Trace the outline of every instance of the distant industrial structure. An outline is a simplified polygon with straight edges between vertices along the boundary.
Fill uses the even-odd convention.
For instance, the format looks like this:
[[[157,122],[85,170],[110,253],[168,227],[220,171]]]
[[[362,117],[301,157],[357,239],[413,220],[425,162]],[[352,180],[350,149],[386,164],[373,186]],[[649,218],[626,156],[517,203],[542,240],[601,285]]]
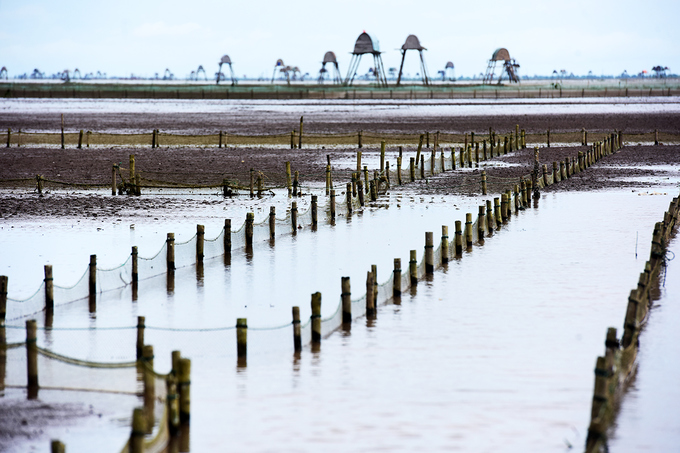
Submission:
[[[379,87],[387,87],[387,81],[378,42],[373,39],[364,31],[356,40],[347,75],[343,85],[351,86],[355,77],[362,57],[364,54],[372,54],[375,66],[368,72],[372,72],[375,77]]]
[[[493,54],[488,63],[487,69],[483,79],[483,84],[492,84],[494,80],[497,63],[502,62],[500,72],[498,76],[497,83],[500,84],[503,78],[504,74],[506,74],[510,82],[518,83],[519,79],[518,72],[519,66],[514,59],[511,58],[508,50],[504,48],[498,48]]]

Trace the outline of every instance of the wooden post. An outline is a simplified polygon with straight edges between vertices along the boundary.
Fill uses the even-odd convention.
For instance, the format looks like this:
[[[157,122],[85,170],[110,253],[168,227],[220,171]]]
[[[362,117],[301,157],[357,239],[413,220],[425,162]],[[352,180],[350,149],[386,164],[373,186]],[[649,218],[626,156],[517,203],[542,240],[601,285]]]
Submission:
[[[326,168],[326,187],[325,194],[328,195],[330,191],[331,186],[330,175],[331,169],[330,165],[327,165]]]
[[[347,182],[346,187],[346,203],[348,214],[348,216],[351,216],[352,212],[352,184]]]
[[[507,154],[508,150],[508,137],[506,136],[504,137],[503,154]]]
[[[501,226],[503,221],[503,217],[501,211],[500,197],[494,197],[494,215],[496,223],[498,230]]]
[[[258,198],[262,198],[263,194],[263,184],[262,173],[260,172],[258,172],[257,179],[257,194]]]
[[[452,170],[456,170],[456,160],[454,147],[451,147],[451,154]]]
[[[4,326],[5,321],[6,317],[7,295],[8,291],[8,276],[0,276],[0,327]]]
[[[448,226],[442,226],[441,250],[441,254],[442,264],[448,263],[449,259],[449,251],[448,230]]]
[[[311,205],[312,213],[311,212],[312,218],[312,229],[316,229],[318,225],[318,199],[317,195],[312,195]]]
[[[351,292],[350,277],[341,277],[341,290],[342,312],[342,321],[344,325],[351,324],[352,320]]]
[[[293,196],[301,196],[302,192],[300,187],[299,186],[299,172],[297,169],[294,173],[293,188]]]
[[[65,453],[65,444],[64,444],[58,440],[51,440],[51,453]]]
[[[231,240],[231,219],[225,219],[224,235],[223,239],[224,249],[225,255],[230,254],[232,241]]]
[[[292,233],[295,234],[297,233],[297,215],[298,211],[297,208],[297,204],[296,202],[292,202],[291,213],[291,221]]]
[[[461,148],[460,149],[460,164],[461,168],[465,168],[465,153],[464,148]],[[466,149],[467,149],[467,147],[465,148]]]
[[[595,375],[595,381],[591,414],[591,420],[598,418],[601,410],[602,406],[608,404],[608,382],[612,372],[606,368],[606,361],[604,357],[598,357],[596,362]]]
[[[299,353],[302,349],[301,326],[300,315],[300,311],[298,306],[293,306],[292,309],[293,322],[292,320],[293,328],[294,352]]]
[[[658,129],[655,129],[654,136],[654,145],[659,145],[658,134]],[[62,147],[63,149],[63,144]]]
[[[419,143],[417,149],[416,158],[415,156],[416,166],[420,161],[421,153],[424,137],[424,136],[422,133],[419,138]]]
[[[37,338],[37,324],[35,320],[26,320],[26,339],[27,361],[27,382],[29,388],[37,389],[39,387],[38,372],[38,364],[37,357],[38,359]]]
[[[425,156],[421,155],[420,166],[420,177],[421,179],[425,179],[425,168],[424,157]]]
[[[430,135],[428,130],[425,135],[426,135],[426,148],[430,148]]]
[[[249,174],[249,192],[250,198],[254,198],[254,169],[250,167]],[[295,195],[295,192],[292,194]]]
[[[509,219],[512,215],[512,190],[507,190],[506,193],[506,206],[505,210],[503,214],[504,219]]]
[[[478,165],[480,160],[479,147],[479,143],[478,141],[475,145],[475,163],[477,167]]]
[[[464,148],[467,149],[468,145],[468,134],[467,132],[463,135],[465,136],[464,143]]]
[[[62,112],[61,117],[61,149],[63,149],[65,148],[65,144],[64,125],[64,115]]]
[[[411,157],[410,160],[410,173],[409,171],[410,178],[410,182],[414,182],[415,180],[415,158]]]
[[[321,343],[321,292],[317,292],[311,295],[311,310],[312,312],[311,317],[312,333],[311,335],[312,343],[317,345]]]
[[[472,214],[470,213],[466,213],[465,233],[466,239],[466,247],[470,248],[473,244],[472,218]]]
[[[370,191],[369,176],[368,167],[366,166],[363,167],[364,182],[365,186],[364,186],[366,193],[370,195]]]
[[[336,202],[335,198],[336,194],[334,189],[331,189],[330,194],[330,213],[331,221],[332,223],[335,219],[336,215]]]
[[[386,141],[382,140],[384,141],[381,141],[380,162],[380,173],[384,172],[385,168],[385,157]]]
[[[276,222],[275,213],[275,207],[271,205],[270,209],[269,218],[269,225],[270,241],[275,241],[275,226]]]
[[[136,196],[140,196],[141,194],[141,176],[139,173],[135,175],[135,181],[134,192]]]
[[[130,183],[132,184],[135,180],[135,155],[130,153],[129,158],[129,175]]]
[[[171,435],[172,436],[176,435],[179,430],[179,397],[177,387],[177,379],[175,373],[169,373],[166,377],[166,400],[167,410],[168,428]]]
[[[167,245],[166,255],[167,271],[171,271],[175,269],[175,249],[174,251],[175,244],[175,240],[174,233],[167,233],[166,245]]]
[[[362,157],[362,151],[357,151],[356,156],[357,169],[356,171],[360,173],[362,170],[362,161],[361,163]]]
[[[418,271],[417,254],[416,250],[410,250],[409,270],[410,280],[411,286],[417,286],[418,282]]]
[[[573,174],[571,166],[571,161],[569,157],[565,157],[565,167],[566,177],[568,178]]]
[[[178,378],[177,376],[179,395],[179,415],[180,423],[185,424],[190,424],[190,407],[191,365],[191,360],[187,358],[180,358],[178,361]]]
[[[290,147],[291,149],[295,149],[295,130],[291,131],[291,136]]]
[[[247,248],[252,247],[253,243],[253,231],[254,217],[254,213],[251,212],[246,214],[245,227],[245,244]]]
[[[402,159],[401,157],[397,157],[397,181],[398,185],[402,185],[402,178],[401,171]]]
[[[471,138],[470,142],[473,147],[474,147],[475,143],[475,133],[473,132],[471,132]]]
[[[516,150],[520,148],[520,137],[519,126],[520,125],[516,124],[515,131],[515,150]]]
[[[85,131],[81,130],[79,132],[78,144],[77,148],[80,149],[82,149],[83,136],[84,132]]]
[[[434,271],[433,236],[433,232],[425,232],[425,270],[427,274],[432,274]]]
[[[460,256],[462,253],[463,246],[462,233],[462,224],[460,220],[456,220],[458,221],[455,221],[455,252],[456,256]]]
[[[546,188],[549,184],[548,176],[548,172],[547,165],[545,164],[542,165],[543,175],[543,183]]]
[[[152,345],[144,345],[142,354],[143,372],[143,398],[145,411],[147,418],[147,434],[150,434],[154,424],[155,386],[155,378],[153,368],[154,351]]]
[[[483,141],[483,150],[482,157],[485,162],[487,159],[487,143],[486,139],[484,140]],[[491,157],[493,157],[493,146],[491,149]]]
[[[362,132],[360,129],[358,132],[358,148],[362,148]]]
[[[299,139],[298,149],[302,149],[302,145],[303,139],[302,141],[303,133],[303,116],[301,116],[300,119]]]
[[[144,340],[145,328],[145,316],[138,316],[137,328],[136,349],[136,356],[137,360],[141,359],[143,355]]]
[[[508,198],[507,193],[503,193],[505,194],[501,194],[501,198],[500,213],[502,217],[502,219],[507,219],[508,207]]]
[[[482,195],[487,195],[487,179],[486,172],[483,170],[481,173],[482,193]]]
[[[53,272],[52,265],[45,265],[44,268],[45,295],[45,308],[48,310],[52,310],[54,306],[53,279]]]
[[[236,326],[237,348],[237,357],[240,359],[245,359],[247,356],[247,331],[248,327],[246,318],[237,318]]]
[[[557,162],[555,161],[553,161],[553,166],[552,170],[553,176],[553,182],[556,183],[560,181],[560,175],[559,166]]]
[[[370,183],[370,197],[372,202],[378,201],[377,200],[377,191],[376,182],[375,180],[371,180]]]
[[[496,229],[496,221],[494,217],[494,214],[491,200],[486,200],[486,207],[487,227],[489,235]]]
[[[8,128],[7,133],[7,142],[6,147],[9,148],[10,148],[11,142],[11,128]]]
[[[467,151],[467,155],[468,167],[471,168],[472,168],[472,149],[473,149],[472,145],[470,145]]]
[[[524,179],[521,179],[520,183],[521,197],[521,204],[522,206],[526,206],[528,202],[527,193],[527,189],[526,184]]]
[[[434,176],[435,174],[436,158],[436,149],[433,147],[430,160],[430,172],[431,176]]]
[[[548,129],[547,132],[547,147],[550,148],[550,129]]]
[[[291,174],[291,165],[289,161],[287,161],[286,163],[285,161],[286,177],[286,186],[288,190],[288,196],[290,197],[292,193]]]
[[[196,259],[197,263],[203,262],[204,254],[204,246],[205,226],[198,224],[197,227],[197,231],[196,238],[197,236],[196,247]]]
[[[478,237],[480,240],[480,242],[483,242],[485,236],[487,224],[486,219],[485,208],[484,204],[478,207]]]
[[[97,274],[96,255],[90,255],[89,272],[89,295],[93,297],[96,293],[96,280]]]
[[[220,130],[218,134],[218,148],[222,148],[223,142],[223,131]]]
[[[144,453],[144,439],[147,429],[146,417],[143,408],[135,408],[133,411],[131,431],[129,442],[129,453]]]
[[[369,318],[375,317],[376,312],[375,301],[375,277],[372,271],[367,271],[366,288],[366,316]]]
[[[152,141],[151,146],[152,144],[152,149],[156,148],[156,129],[153,129],[152,132]]]
[[[118,167],[118,165],[117,164],[113,164],[112,169],[112,177],[111,192],[112,196],[115,196],[117,192],[117,188],[116,171]]]
[[[401,258],[394,258],[393,282],[393,297],[401,297]]]

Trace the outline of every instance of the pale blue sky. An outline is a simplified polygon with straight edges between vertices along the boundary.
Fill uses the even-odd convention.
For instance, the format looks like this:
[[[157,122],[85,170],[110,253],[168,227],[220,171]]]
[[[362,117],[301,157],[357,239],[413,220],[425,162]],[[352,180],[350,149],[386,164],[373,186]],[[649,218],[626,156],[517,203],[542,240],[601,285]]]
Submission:
[[[482,73],[492,52],[499,47],[506,47],[521,66],[521,75],[546,74],[563,69],[576,74],[619,74],[625,69],[632,75],[656,65],[669,66],[674,73],[680,72],[680,2],[673,0],[632,1],[626,0],[551,2],[520,0],[462,2],[439,0],[348,0],[341,2],[302,0],[280,1],[192,1],[122,0],[105,2],[77,0],[0,0],[0,66],[6,66],[11,76],[38,69],[49,74],[78,67],[82,73],[101,71],[111,75],[128,76],[132,73],[147,76],[169,69],[182,78],[202,64],[212,76],[223,53],[231,56],[237,76],[243,75],[271,77],[275,61],[280,57],[287,64],[316,76],[325,51],[332,50],[337,54],[342,75],[346,73],[354,41],[364,29],[380,42],[385,68],[398,67],[400,59],[399,49],[408,34],[416,34],[427,49],[425,56],[432,77],[450,60],[455,64],[457,76]],[[418,71],[415,53],[406,57],[406,70],[413,74]],[[358,73],[365,73],[370,65],[366,57]]]

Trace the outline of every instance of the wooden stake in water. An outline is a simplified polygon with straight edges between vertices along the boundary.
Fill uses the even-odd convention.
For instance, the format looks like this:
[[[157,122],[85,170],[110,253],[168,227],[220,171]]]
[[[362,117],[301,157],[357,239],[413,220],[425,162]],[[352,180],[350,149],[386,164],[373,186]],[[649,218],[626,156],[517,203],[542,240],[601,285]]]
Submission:
[[[203,262],[204,254],[204,244],[205,230],[205,226],[198,224],[197,227],[197,231],[196,235],[197,239],[196,244],[196,262]]]
[[[312,343],[319,344],[321,343],[321,292],[317,292],[311,295],[311,309],[312,313],[311,315],[312,335],[311,337]]]
[[[245,243],[246,247],[252,247],[253,243],[253,231],[254,217],[254,213],[251,212],[246,214],[245,229]]]
[[[367,271],[366,288],[366,317],[370,318],[374,317],[376,310],[375,306],[374,281],[375,277],[371,271]]]
[[[401,297],[401,258],[394,258],[393,282],[393,297]]]
[[[247,357],[247,331],[248,327],[246,318],[238,318],[236,324],[237,348],[237,358],[243,359]]]
[[[180,398],[179,404],[180,420],[182,424],[190,424],[190,401],[191,369],[191,360],[186,358],[180,358],[178,362],[178,387]]]
[[[303,116],[301,116],[300,119],[299,139],[298,149],[302,149],[302,145],[303,129]]]
[[[167,233],[166,245],[167,249],[166,251],[166,255],[167,271],[171,271],[175,270],[175,240],[174,233]]]
[[[486,220],[485,207],[486,206],[482,205],[478,207],[478,237],[481,243],[483,242],[486,232],[486,227],[487,223]]]
[[[38,374],[38,363],[37,358],[38,354],[37,343],[37,324],[35,320],[26,320],[26,339],[27,361],[27,378],[28,388],[37,389],[39,385]]]
[[[358,148],[362,148],[362,132],[360,129],[358,132]]]
[[[176,435],[179,430],[179,396],[177,388],[177,379],[175,374],[171,373],[166,376],[166,399],[167,411],[168,427],[169,431],[172,436]]]
[[[7,133],[7,142],[6,147],[9,148],[10,148],[11,142],[11,128],[8,128]]]
[[[352,184],[347,182],[346,187],[346,197],[347,215],[351,217],[352,211]]]
[[[410,182],[414,182],[415,180],[415,158],[411,157],[410,160],[410,169],[409,167]]]
[[[297,233],[297,217],[298,211],[296,202],[292,202],[291,213],[291,221],[292,233],[295,234]]]
[[[301,190],[299,186],[299,171],[296,170],[294,173],[293,190],[293,196],[301,196]]]
[[[295,306],[292,309],[293,322],[292,320],[293,328],[294,351],[299,353],[302,349],[301,326],[300,316],[300,312],[299,307]]]
[[[145,316],[138,316],[137,328],[136,349],[136,357],[138,360],[142,358],[143,354],[145,327]]]
[[[486,172],[483,170],[481,173],[481,179],[482,191],[482,195],[487,195],[487,179]]]
[[[336,215],[336,202],[335,198],[336,194],[334,189],[333,188],[330,192],[330,211],[331,221],[332,223],[335,219]]]
[[[397,157],[397,181],[398,185],[402,185],[402,177],[401,173],[402,159],[401,157]]]
[[[417,165],[420,161],[421,153],[424,137],[424,136],[422,133],[419,138],[419,142],[415,159]]]
[[[449,251],[448,230],[448,226],[442,226],[441,249],[441,256],[442,264],[448,263],[449,259]]]
[[[230,254],[232,241],[231,240],[231,219],[225,219],[224,235],[223,240],[225,255]]]
[[[129,442],[129,453],[144,453],[144,439],[147,429],[146,417],[143,408],[135,408],[133,411],[131,431]]]
[[[285,161],[286,177],[286,186],[288,190],[288,196],[290,197],[292,193],[291,174],[291,165],[289,161],[287,161],[286,163]]]
[[[273,242],[275,241],[275,226],[276,222],[275,213],[275,207],[271,205],[270,209],[269,218],[269,225],[270,241]]]
[[[6,318],[7,297],[8,289],[8,276],[0,276],[0,326],[3,326]]]
[[[312,225],[312,229],[314,230],[317,228],[318,224],[318,199],[317,195],[312,195],[311,205]]]
[[[456,220],[458,221],[455,221],[455,252],[456,256],[460,256],[462,253],[463,248],[462,227],[462,223],[460,220]]]
[[[96,278],[97,274],[96,255],[90,255],[89,274],[89,295],[93,297],[96,293]]]
[[[81,130],[79,132],[78,144],[77,148],[80,149],[82,149],[83,136],[84,132],[85,131]]]
[[[45,295],[45,306],[47,310],[52,310],[54,306],[53,281],[53,272],[52,265],[45,265],[44,268]]]
[[[381,141],[380,162],[380,173],[384,172],[385,168],[385,153],[386,143],[383,139],[383,141]]]
[[[410,250],[409,271],[411,286],[417,286],[418,282],[418,271],[417,254],[417,250]]]
[[[66,452],[65,448],[65,444],[64,444],[58,440],[51,440],[51,453],[64,453]]]
[[[487,210],[486,214],[487,220],[487,225],[489,236],[496,228],[497,224],[493,214],[494,214],[491,200],[486,200],[486,206]]]
[[[341,277],[341,290],[342,312],[342,316],[343,324],[351,324],[352,320],[351,290],[350,277]]]
[[[472,214],[470,213],[466,213],[465,233],[466,239],[466,246],[467,248],[471,248],[473,244],[472,218]]]

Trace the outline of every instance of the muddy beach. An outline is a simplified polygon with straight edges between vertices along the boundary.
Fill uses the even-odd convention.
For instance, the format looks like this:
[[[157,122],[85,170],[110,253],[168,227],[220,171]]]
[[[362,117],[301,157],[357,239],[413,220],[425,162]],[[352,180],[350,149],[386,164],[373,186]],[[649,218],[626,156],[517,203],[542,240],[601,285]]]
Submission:
[[[353,426],[361,439],[388,449],[395,446],[370,435],[371,430],[361,427],[382,417],[382,405],[388,405],[390,399],[404,391],[387,384],[402,360],[399,354],[390,354],[384,344],[406,353],[412,345],[399,345],[399,335],[375,341],[379,332],[401,332],[404,328],[401,317],[422,317],[424,304],[445,311],[451,294],[466,290],[471,294],[477,291],[478,275],[488,275],[490,264],[498,267],[493,274],[502,275],[507,271],[506,265],[515,260],[522,248],[503,235],[510,235],[521,240],[524,247],[537,247],[536,243],[527,240],[524,228],[530,228],[536,241],[540,239],[543,248],[552,247],[551,239],[536,232],[545,226],[532,224],[534,211],[529,211],[532,215],[520,213],[509,227],[501,232],[483,248],[475,249],[474,256],[463,258],[478,267],[462,267],[458,261],[442,275],[436,275],[435,280],[443,279],[445,284],[429,282],[411,295],[409,301],[402,306],[391,306],[381,313],[380,328],[367,321],[365,330],[362,322],[349,334],[331,336],[322,355],[304,356],[301,362],[290,363],[276,354],[253,355],[247,370],[234,371],[231,365],[232,352],[227,352],[225,361],[222,349],[203,355],[189,339],[189,334],[178,333],[171,336],[167,345],[158,338],[156,344],[165,346],[156,354],[161,365],[167,353],[166,349],[179,348],[196,357],[196,424],[192,425],[193,451],[217,445],[224,439],[213,437],[218,430],[211,429],[207,436],[202,424],[220,406],[229,406],[227,435],[231,438],[241,430],[247,442],[236,446],[247,452],[270,449],[289,436],[291,429],[295,432],[294,446],[325,445],[319,439],[325,437],[337,439],[336,451],[350,448],[350,444],[343,444],[344,433],[324,432],[325,427],[334,427],[332,410],[320,423],[322,435],[305,435],[305,425],[296,424],[292,427],[280,421],[287,418],[291,400],[285,395],[296,395],[297,387],[309,390],[323,389],[319,393],[312,391],[302,394],[301,409],[294,415],[297,421],[313,418],[317,395],[323,394],[324,407],[339,407],[337,417],[347,420],[358,414],[355,407],[343,407],[342,400],[352,402],[356,396],[340,387],[340,401],[330,397],[337,389],[337,381],[321,381],[320,376],[331,370],[341,374],[349,362],[334,362],[333,358],[344,357],[344,348],[357,349],[351,356],[357,360],[353,373],[344,377],[346,383],[367,372],[366,381],[386,383],[384,389],[358,389],[365,399],[378,398],[370,420],[358,416]],[[39,197],[32,181],[6,181],[0,188],[0,222],[8,226],[45,221],[46,228],[60,228],[60,223],[70,224],[73,219],[82,219],[95,226],[95,221],[113,223],[121,219],[124,227],[140,218],[155,219],[161,229],[181,215],[188,215],[194,223],[218,209],[232,209],[231,199],[220,197],[220,188],[208,189],[209,196],[184,197],[171,195],[189,192],[195,189],[155,189],[140,196],[111,196],[109,187],[112,162],[126,167],[129,154],[135,154],[137,171],[149,178],[160,181],[200,185],[218,184],[225,178],[239,181],[243,185],[247,184],[251,168],[264,175],[267,186],[281,187],[285,183],[284,162],[290,161],[294,171],[299,171],[305,199],[311,188],[320,191],[323,187],[327,154],[332,159],[334,183],[343,188],[356,164],[356,146],[304,147],[300,150],[276,146],[231,146],[223,150],[214,146],[173,146],[156,148],[133,146],[98,147],[78,150],[71,144],[64,150],[49,146],[32,146],[0,148],[0,180],[19,180],[41,174],[45,179],[92,186],[66,186],[46,182],[44,197]],[[448,360],[437,359],[436,363],[452,363],[450,367],[421,362],[424,356],[417,354],[410,357],[415,373],[405,375],[408,388],[425,389],[419,370],[435,370],[445,379],[429,383],[436,391],[432,393],[417,391],[408,394],[401,403],[407,407],[414,401],[424,401],[436,411],[445,406],[468,407],[470,391],[483,401],[485,412],[472,413],[473,418],[483,419],[490,413],[508,411],[512,413],[523,407],[537,418],[549,417],[557,411],[543,412],[536,408],[568,407],[569,416],[565,418],[561,412],[547,424],[572,433],[549,441],[535,437],[536,429],[527,429],[526,420],[514,423],[509,416],[466,425],[464,412],[454,416],[456,421],[445,425],[435,417],[423,425],[435,426],[429,437],[436,438],[438,432],[452,432],[451,438],[439,440],[438,446],[474,446],[467,433],[477,430],[480,435],[490,431],[497,435],[488,437],[494,448],[500,448],[506,440],[501,434],[503,430],[521,433],[520,439],[530,445],[537,445],[557,451],[567,444],[581,445],[587,424],[578,418],[588,413],[592,381],[592,360],[597,352],[585,351],[583,363],[567,367],[560,358],[551,362],[555,379],[568,375],[580,383],[562,394],[548,391],[541,386],[549,386],[548,381],[524,379],[512,382],[512,376],[524,375],[524,370],[515,369],[515,362],[506,361],[503,357],[524,357],[518,362],[532,364],[537,375],[546,372],[526,351],[527,346],[538,344],[546,330],[532,333],[533,318],[515,319],[516,312],[503,312],[522,327],[513,326],[508,332],[506,323],[492,312],[504,309],[491,303],[491,298],[481,300],[470,313],[464,308],[448,314],[450,324],[442,323],[437,328],[451,333],[451,344],[437,337],[439,351],[452,351]],[[626,141],[623,150],[605,158],[568,180],[543,189],[544,197],[541,201],[541,214],[558,227],[563,223],[563,235],[572,234],[566,243],[581,241],[576,221],[565,221],[561,214],[576,212],[585,216],[593,216],[604,211],[605,201],[612,193],[622,202],[615,206],[618,213],[627,212],[630,192],[669,192],[669,181],[677,181],[680,146],[666,143],[655,146],[649,143],[653,129],[658,128],[671,135],[680,133],[676,114],[636,115],[579,115],[559,117],[531,116],[521,120],[504,116],[494,117],[461,117],[454,120],[461,128],[444,127],[451,122],[436,118],[402,117],[377,120],[369,116],[348,122],[329,111],[325,116],[305,115],[305,132],[353,133],[358,129],[380,133],[408,132],[416,134],[426,130],[458,133],[476,129],[482,135],[488,128],[514,130],[515,124],[537,134],[549,126],[554,134],[554,146],[540,148],[540,161],[551,168],[552,162],[574,157],[580,151],[586,151],[588,147],[579,145],[580,129],[585,128],[595,134],[604,134],[618,128],[647,135]],[[391,225],[407,221],[409,199],[414,215],[431,219],[437,210],[446,211],[441,217],[463,214],[445,205],[449,201],[468,197],[473,205],[480,196],[481,189],[461,189],[458,182],[478,179],[483,168],[491,178],[516,179],[529,173],[533,167],[533,142],[528,147],[481,163],[478,167],[448,171],[425,180],[398,186],[393,183],[388,195],[394,206],[401,203],[404,207],[381,213],[368,209],[363,216],[358,216],[332,234],[322,228],[323,239],[330,242],[333,235],[361,228],[373,216],[396,215],[395,220],[376,220],[385,231]],[[574,333],[561,323],[550,324],[553,329],[563,329],[558,336],[560,347],[570,351],[585,344],[594,344],[599,352],[604,325],[619,323],[623,313],[618,300],[625,302],[625,296],[614,292],[633,284],[640,265],[628,262],[625,277],[614,271],[614,265],[601,267],[612,272],[611,281],[605,279],[601,287],[582,290],[575,298],[580,308],[557,306],[558,316],[543,313],[548,319],[571,316],[569,324],[580,325],[575,342],[561,340],[573,338]],[[156,298],[175,310],[188,310],[174,314],[177,319],[185,317],[194,321],[193,312],[206,313],[208,318],[223,320],[210,311],[209,299],[222,299],[224,294],[230,294],[230,287],[204,290],[213,297],[195,300],[197,273],[193,268],[178,274],[176,292],[183,295],[175,300],[163,283],[148,283],[149,292],[155,291],[153,297],[145,295],[130,310],[105,300],[100,303],[97,320],[90,318],[93,324],[113,315],[119,324],[129,324],[140,311],[156,302]],[[112,132],[137,131],[159,127],[183,133],[207,133],[226,128],[216,119],[203,115],[163,114],[156,115],[106,114],[74,114],[68,116],[99,130]],[[0,433],[9,445],[22,445],[20,440],[7,440],[11,431],[20,439],[27,439],[34,443],[45,437],[38,426],[44,424],[50,433],[59,432],[60,424],[44,421],[56,415],[72,418],[70,423],[81,425],[81,420],[100,417],[97,409],[93,415],[87,403],[57,402],[42,406],[34,406],[4,403],[11,409],[12,418]],[[252,134],[291,130],[299,119],[298,115],[272,113],[259,121],[256,114],[245,114],[231,130],[235,133]],[[393,421],[376,429],[380,439],[386,439],[395,434],[414,448],[419,444],[408,427],[418,422],[396,409]],[[277,239],[276,249],[287,251],[283,255],[315,256],[316,244],[303,233],[289,244],[290,236]],[[657,205],[667,204],[663,197],[648,197],[654,204],[633,200],[635,212],[645,211],[645,220],[625,227],[632,231],[648,232],[650,219],[658,220]],[[255,259],[235,257],[230,264],[233,281],[241,279],[249,286],[262,285],[263,281],[238,273],[238,269],[249,269],[262,264],[263,250],[257,250]],[[611,301],[609,308],[611,315],[602,320],[596,318],[585,320],[573,313],[590,309],[589,291],[594,291]],[[20,116],[11,120],[14,128],[57,130],[51,115]],[[468,344],[459,352],[453,347],[474,338],[479,329],[490,320],[495,324],[493,346]],[[203,371],[210,368],[211,360],[205,357],[219,357],[220,380],[228,382],[226,391],[213,400],[207,389],[215,385],[214,378]],[[496,363],[511,371],[505,377],[508,381],[484,382],[491,388],[477,388],[478,376],[491,376],[497,372]],[[373,144],[362,149],[364,162],[371,169],[376,168],[379,155],[379,147]],[[299,264],[295,261],[278,265],[274,273],[274,251],[268,251],[272,256],[272,267],[253,272],[257,275],[280,275],[279,279],[285,280],[281,268]],[[214,270],[207,266],[205,281],[225,279],[224,264],[213,262]],[[572,291],[565,281],[554,286],[543,283],[551,299],[556,299],[565,291]],[[64,309],[66,321],[56,325],[68,325],[83,316],[82,308],[68,307]],[[533,394],[538,387],[542,394],[540,402],[526,401],[513,393],[519,388]],[[389,272],[392,256],[385,257],[381,255],[379,265],[382,280]],[[531,313],[547,310],[543,298],[533,295]],[[69,343],[57,327],[54,333],[54,346],[66,347]],[[261,441],[256,428],[261,423],[267,427],[273,440]],[[388,143],[387,155],[393,170],[398,148]],[[417,142],[403,146],[404,158],[415,156]],[[592,233],[583,244],[584,249],[593,248],[601,240]],[[564,272],[557,262],[556,267],[538,278],[549,281],[550,277]],[[492,360],[466,362],[470,350],[481,357],[494,356]],[[384,361],[387,365],[383,374],[371,374],[372,365]],[[409,339],[420,337],[427,322],[407,333]],[[287,388],[286,380],[270,380],[269,375],[286,376],[291,373],[292,388]],[[574,253],[569,262],[592,262],[568,249],[559,253]],[[505,283],[498,283],[504,288],[511,286],[519,279],[510,272]],[[123,423],[111,414],[118,431],[127,431],[127,420]],[[512,305],[519,304],[519,296],[505,294],[504,299]],[[502,253],[504,260],[484,261],[492,253]],[[349,272],[339,266],[328,271],[339,280],[340,272]],[[588,278],[588,266],[576,266],[585,274],[574,278],[582,280]],[[269,297],[261,296],[267,309],[276,309]],[[509,451],[521,451],[526,445],[513,444],[511,438]],[[508,351],[503,349],[506,338],[516,339]],[[418,241],[417,248],[422,248],[422,227],[417,230]],[[163,307],[154,310],[154,323],[159,324],[157,315],[167,308]],[[224,338],[215,336],[210,339],[215,344],[225,343]],[[476,371],[469,377],[460,371],[471,367]],[[582,205],[589,205],[590,196],[594,196],[592,205],[582,214]],[[246,189],[233,198],[248,199]],[[269,407],[270,401],[285,401],[284,405]],[[520,268],[536,265],[533,260],[521,263]],[[375,236],[378,228],[367,230],[367,236]],[[263,420],[258,417],[270,411],[274,414]],[[5,128],[9,123],[1,114],[0,122]],[[251,315],[253,327],[258,325],[258,317]],[[423,154],[429,158],[431,148],[423,148]],[[611,238],[609,247],[616,248],[616,238]],[[381,353],[366,356],[360,351],[368,351]],[[72,436],[68,445],[80,445]],[[457,390],[453,393],[448,392],[451,382]],[[257,397],[248,399],[246,388]],[[201,281],[199,293],[209,284]],[[243,296],[235,292],[234,299],[239,301]],[[225,342],[233,344],[231,332]],[[465,316],[473,319],[472,324],[466,324]],[[499,400],[494,394],[510,395]],[[549,267],[552,260],[537,265]],[[256,344],[258,332],[253,331],[253,340]],[[498,193],[492,184],[489,194]],[[289,282],[295,280],[296,274],[287,277]],[[499,431],[493,431],[493,425],[502,426]],[[460,143],[443,144],[458,148]],[[456,331],[466,333],[456,339]],[[345,248],[339,242],[333,249]],[[355,291],[362,292],[360,281]],[[417,200],[428,199],[429,205]],[[230,311],[227,322],[233,322]],[[325,267],[328,263],[319,263],[318,267]],[[400,246],[403,252],[411,247]],[[407,168],[402,168],[405,177],[408,172]],[[334,279],[333,288],[340,287]],[[287,336],[281,343],[289,344]],[[397,216],[402,208],[404,217]],[[165,191],[168,195],[154,196]],[[397,231],[395,237],[405,234]],[[495,356],[498,347],[502,352]],[[419,308],[415,301],[422,302]],[[446,404],[441,404],[442,395]],[[370,265],[368,261],[360,266]]]

